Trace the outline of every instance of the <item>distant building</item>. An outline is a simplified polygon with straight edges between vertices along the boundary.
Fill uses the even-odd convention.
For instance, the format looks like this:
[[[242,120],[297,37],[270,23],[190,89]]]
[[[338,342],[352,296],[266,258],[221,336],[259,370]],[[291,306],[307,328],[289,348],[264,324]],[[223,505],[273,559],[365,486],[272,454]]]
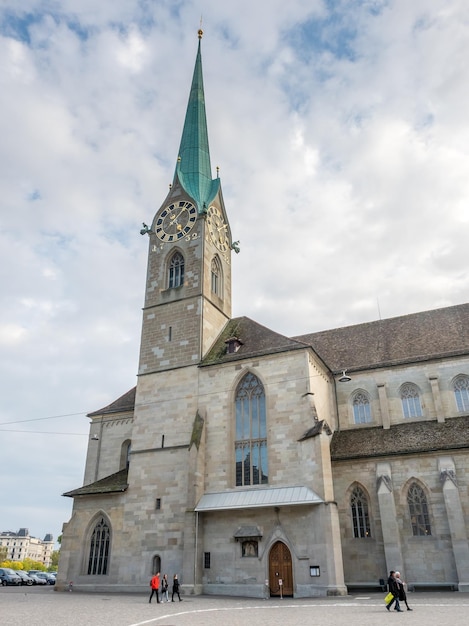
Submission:
[[[6,531],[0,533],[0,545],[7,548],[6,560],[21,561],[27,558],[43,563],[46,567],[50,567],[52,554],[54,548],[54,543],[53,535],[49,533],[45,535],[43,540],[30,535],[28,528],[20,528],[18,532]]]

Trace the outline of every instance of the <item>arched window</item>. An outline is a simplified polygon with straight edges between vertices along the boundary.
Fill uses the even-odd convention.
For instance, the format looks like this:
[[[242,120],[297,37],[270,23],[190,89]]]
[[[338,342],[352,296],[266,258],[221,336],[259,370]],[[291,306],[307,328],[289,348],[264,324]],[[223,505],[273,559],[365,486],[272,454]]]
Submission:
[[[462,413],[469,412],[469,376],[465,375],[460,375],[456,377],[453,383],[454,392],[458,411]]]
[[[159,555],[154,555],[152,561],[152,573],[155,574],[161,571],[161,559]]]
[[[181,253],[175,252],[171,259],[169,264],[168,283],[169,288],[174,288],[182,286],[184,281],[184,259]]]
[[[353,394],[352,402],[354,421],[356,424],[365,423],[371,422],[371,410],[369,397],[367,393],[363,391],[358,391]]]
[[[356,538],[367,538],[371,536],[368,507],[368,500],[363,490],[358,485],[353,489],[350,500],[353,529],[353,536]]]
[[[236,422],[235,452],[236,466],[236,486],[263,484],[268,484],[267,441],[265,393],[262,383],[254,374],[248,372],[238,385],[235,400]]]
[[[422,417],[422,409],[418,387],[411,383],[405,383],[400,390],[400,395],[402,403],[403,413],[405,418]]]
[[[108,567],[110,555],[110,529],[103,516],[96,523],[91,536],[87,574],[90,575],[106,575],[108,572]]]
[[[426,536],[431,535],[431,528],[428,508],[427,499],[424,490],[416,483],[412,483],[408,490],[407,499],[413,534],[415,536]]]
[[[120,470],[124,469],[129,467],[131,447],[131,441],[127,440],[122,443],[121,447],[120,464]]]
[[[211,266],[211,290],[213,293],[221,298],[222,296],[222,270],[219,258],[216,256],[212,259]]]

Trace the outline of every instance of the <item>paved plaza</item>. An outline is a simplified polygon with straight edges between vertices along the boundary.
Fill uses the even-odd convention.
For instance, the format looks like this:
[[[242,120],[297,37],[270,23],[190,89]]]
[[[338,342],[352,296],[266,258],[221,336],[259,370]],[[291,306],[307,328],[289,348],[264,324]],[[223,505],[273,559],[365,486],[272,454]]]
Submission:
[[[466,626],[468,622],[469,594],[455,592],[409,593],[409,604],[414,610],[400,613],[385,610],[382,593],[356,594],[341,598],[295,599],[290,598],[262,600],[257,599],[197,596],[185,597],[183,602],[149,604],[147,596],[140,594],[88,594],[73,592],[54,592],[53,588],[22,588],[2,587],[0,591],[0,621],[3,626],[173,626],[277,626],[300,626],[314,624],[321,626],[378,626],[403,622],[408,626],[427,626],[431,624],[449,624],[453,626]]]

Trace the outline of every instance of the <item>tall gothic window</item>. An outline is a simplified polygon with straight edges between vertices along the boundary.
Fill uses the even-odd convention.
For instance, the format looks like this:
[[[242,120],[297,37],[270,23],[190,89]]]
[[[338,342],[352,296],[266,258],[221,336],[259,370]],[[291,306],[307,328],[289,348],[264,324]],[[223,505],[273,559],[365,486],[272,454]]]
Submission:
[[[211,290],[216,296],[222,297],[222,271],[220,262],[218,257],[216,256],[212,259],[211,266]]]
[[[352,402],[354,421],[356,424],[365,423],[371,422],[371,410],[369,397],[367,393],[363,391],[358,391],[353,394]]]
[[[424,490],[416,483],[412,483],[409,488],[407,496],[407,499],[413,534],[415,536],[426,536],[431,535],[431,528],[428,508],[427,499]]]
[[[181,253],[177,252],[171,257],[169,265],[168,284],[169,288],[173,288],[182,286],[184,281],[184,259]]]
[[[110,553],[110,529],[103,516],[101,517],[94,527],[91,537],[87,572],[88,575],[106,575],[108,572],[108,568]]]
[[[364,492],[360,487],[356,486],[353,490],[351,496],[350,501],[353,529],[353,536],[356,538],[367,538],[371,536],[368,507],[368,501]]]
[[[400,395],[402,403],[403,413],[405,418],[422,417],[422,409],[418,387],[411,383],[405,383],[400,390]]]
[[[238,385],[235,401],[236,423],[235,455],[236,463],[236,486],[267,484],[268,480],[266,415],[265,393],[263,385],[255,375],[247,373]]]
[[[469,376],[465,375],[460,375],[456,377],[453,383],[454,392],[458,411],[462,413],[466,413],[469,412]]]

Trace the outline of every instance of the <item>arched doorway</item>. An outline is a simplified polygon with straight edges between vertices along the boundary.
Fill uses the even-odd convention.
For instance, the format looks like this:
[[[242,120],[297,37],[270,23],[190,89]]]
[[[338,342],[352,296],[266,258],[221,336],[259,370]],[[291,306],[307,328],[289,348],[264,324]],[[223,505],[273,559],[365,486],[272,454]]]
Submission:
[[[282,596],[293,596],[293,587],[292,564],[291,553],[287,546],[282,541],[277,541],[271,548],[269,556],[269,584],[271,596],[280,596],[281,592],[280,587],[282,587]],[[282,585],[278,584],[281,579]]]

